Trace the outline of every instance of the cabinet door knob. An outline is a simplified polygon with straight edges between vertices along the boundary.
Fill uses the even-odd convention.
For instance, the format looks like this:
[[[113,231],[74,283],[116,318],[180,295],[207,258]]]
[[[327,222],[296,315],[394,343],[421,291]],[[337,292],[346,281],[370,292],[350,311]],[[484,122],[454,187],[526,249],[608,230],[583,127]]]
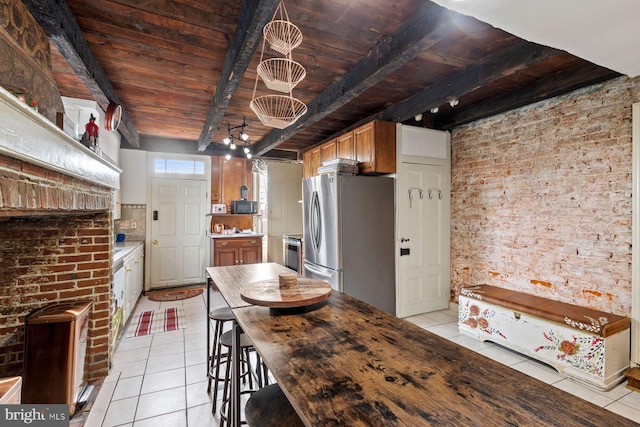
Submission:
[[[236,260],[236,264],[239,264],[239,260]]]
[[[154,240],[151,242],[155,245],[159,244],[158,243],[158,240]]]

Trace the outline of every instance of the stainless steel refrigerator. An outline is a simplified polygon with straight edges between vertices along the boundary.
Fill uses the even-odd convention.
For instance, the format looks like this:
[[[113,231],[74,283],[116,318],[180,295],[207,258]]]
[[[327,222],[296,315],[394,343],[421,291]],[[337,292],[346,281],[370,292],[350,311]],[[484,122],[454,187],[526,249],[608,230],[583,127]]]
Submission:
[[[306,277],[325,280],[334,288],[393,314],[396,312],[395,293],[394,222],[394,178],[384,177],[341,175],[337,173],[328,173],[303,180],[304,244],[304,273]]]

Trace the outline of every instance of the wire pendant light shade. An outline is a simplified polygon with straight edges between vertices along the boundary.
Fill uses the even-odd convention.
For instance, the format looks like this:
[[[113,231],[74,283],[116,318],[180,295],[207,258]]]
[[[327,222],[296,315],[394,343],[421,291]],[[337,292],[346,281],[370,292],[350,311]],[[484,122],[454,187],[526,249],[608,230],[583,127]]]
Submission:
[[[263,43],[260,61],[258,66],[252,99],[250,103],[250,108],[265,126],[282,129],[291,125],[307,112],[307,107],[303,102],[293,97],[292,91],[306,76],[306,71],[302,65],[292,60],[291,51],[302,43],[302,34],[298,28],[290,22],[283,2],[280,2],[274,14],[273,20],[266,24],[263,30]],[[288,95],[271,95],[255,96],[259,78],[263,81],[266,87],[271,90],[281,92]],[[263,60],[266,42],[275,51],[286,56],[283,58],[274,58]]]
[[[261,62],[257,68],[258,74],[269,89],[281,92],[288,93],[301,81],[306,77],[306,71],[303,66],[296,62],[286,58],[273,58]]]
[[[302,34],[298,27],[288,21],[288,17],[284,11],[287,20],[273,20],[265,25],[263,32],[265,38],[272,49],[284,55],[288,55],[291,51],[302,43]]]
[[[290,96],[280,95],[264,95],[253,99],[250,103],[250,107],[264,125],[275,128],[283,129],[289,126],[308,111],[305,104],[299,100]]]

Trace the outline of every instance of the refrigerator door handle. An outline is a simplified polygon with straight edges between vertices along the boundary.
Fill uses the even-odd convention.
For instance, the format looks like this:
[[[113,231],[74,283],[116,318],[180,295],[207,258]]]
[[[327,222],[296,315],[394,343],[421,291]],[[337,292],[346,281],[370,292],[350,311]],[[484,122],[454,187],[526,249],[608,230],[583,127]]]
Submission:
[[[333,276],[330,274],[328,274],[318,269],[314,268],[310,265],[309,264],[305,264],[305,270],[308,270],[313,273],[323,277],[331,278]]]
[[[314,191],[312,196],[311,205],[310,225],[311,237],[312,244],[315,251],[319,251],[321,230],[320,207],[318,192]]]

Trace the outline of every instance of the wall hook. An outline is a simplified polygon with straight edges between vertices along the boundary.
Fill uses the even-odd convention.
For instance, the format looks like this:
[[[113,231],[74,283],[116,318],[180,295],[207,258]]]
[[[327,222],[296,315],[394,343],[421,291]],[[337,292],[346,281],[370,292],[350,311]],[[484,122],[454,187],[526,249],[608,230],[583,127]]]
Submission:
[[[409,202],[409,206],[411,209],[412,205],[412,194],[413,190],[417,190],[419,193],[420,200],[421,199],[423,199],[423,192],[422,188],[414,187],[412,187],[408,189]]]

